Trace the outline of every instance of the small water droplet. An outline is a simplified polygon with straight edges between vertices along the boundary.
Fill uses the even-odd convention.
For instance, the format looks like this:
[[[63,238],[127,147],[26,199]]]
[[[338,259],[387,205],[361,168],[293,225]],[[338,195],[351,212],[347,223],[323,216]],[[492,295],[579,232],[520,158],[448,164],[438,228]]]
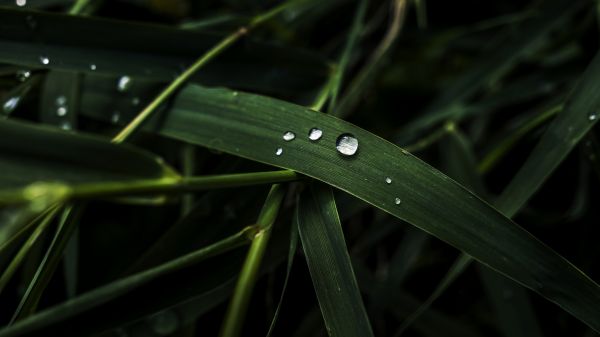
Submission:
[[[590,121],[594,121],[598,118],[598,114],[595,112],[593,112],[588,115],[589,122]]]
[[[3,111],[6,113],[10,113],[15,110],[18,105],[20,101],[20,97],[17,96],[9,98],[4,104],[3,107]]]
[[[281,148],[277,148],[276,153],[274,153],[278,156],[281,156],[282,152],[283,154],[283,149]]]
[[[112,114],[111,118],[111,122],[115,123],[119,122],[120,118],[120,112],[118,111],[116,111]]]
[[[44,65],[48,65],[50,63],[50,59],[48,57],[44,56],[40,56],[39,58],[40,62]]]
[[[317,128],[313,128],[309,130],[309,139],[313,141],[317,141],[318,140],[322,137],[323,133],[323,132],[321,129]]]
[[[129,76],[125,75],[123,76],[121,76],[118,80],[117,86],[117,90],[120,92],[126,92],[130,88],[132,84],[132,80]]]
[[[62,106],[66,105],[67,101],[67,100],[66,96],[62,95],[56,98],[55,104],[58,106]]]
[[[288,131],[283,134],[283,139],[286,141],[290,141],[295,139],[295,134],[293,133],[294,132]]]
[[[395,203],[396,205],[400,205],[402,201],[401,200],[400,198],[395,198]]]
[[[358,146],[358,140],[351,134],[346,133],[339,136],[336,141],[336,147],[337,151],[343,155],[348,156],[353,156],[357,152]]]
[[[235,97],[239,95],[240,94],[236,91],[235,91],[231,93],[233,94],[232,95]]]
[[[20,7],[22,7],[26,5],[26,0],[16,0],[16,5]]]
[[[65,116],[66,116],[67,112],[67,108],[63,106],[59,107],[58,107],[56,112],[58,116],[62,117]]]
[[[20,70],[16,72],[16,77],[20,82],[24,82],[31,77],[31,72],[27,70]]]
[[[60,127],[64,130],[70,130],[71,128],[71,123],[69,121],[65,121],[61,123]]]
[[[131,101],[132,106],[138,106],[140,103],[140,98],[138,97],[133,97]]]
[[[97,68],[96,64],[90,64],[90,70],[95,71]]]
[[[173,334],[177,330],[179,326],[179,318],[176,313],[172,310],[166,310],[149,317],[151,327],[156,334],[160,336],[165,336]]]
[[[392,183],[392,179],[390,177],[386,177],[385,181],[387,184],[391,184]]]
[[[409,153],[407,150],[403,149],[401,149],[401,151],[404,155],[408,155]]]

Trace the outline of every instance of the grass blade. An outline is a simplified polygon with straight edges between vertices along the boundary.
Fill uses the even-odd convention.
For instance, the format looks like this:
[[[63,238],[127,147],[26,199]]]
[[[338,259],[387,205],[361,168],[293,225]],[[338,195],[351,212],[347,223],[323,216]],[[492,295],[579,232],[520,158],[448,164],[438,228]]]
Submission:
[[[329,336],[374,336],[365,310],[346,246],[332,191],[328,186],[312,184],[309,190],[302,194],[299,201],[297,213],[297,218],[299,233],[311,276]]]

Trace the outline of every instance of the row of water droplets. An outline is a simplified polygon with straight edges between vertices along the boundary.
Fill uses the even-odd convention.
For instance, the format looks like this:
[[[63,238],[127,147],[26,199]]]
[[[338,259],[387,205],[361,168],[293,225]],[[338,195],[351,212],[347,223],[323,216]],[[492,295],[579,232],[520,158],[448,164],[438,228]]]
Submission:
[[[358,140],[352,134],[346,133],[339,136],[336,141],[336,150],[341,154],[345,156],[354,156],[358,149]],[[322,130],[316,127],[309,129],[308,136],[309,139],[314,142],[318,141],[322,138],[323,134]],[[284,141],[289,142],[295,139],[296,137],[295,133],[291,131],[285,131],[282,137]],[[275,154],[280,157],[283,153],[283,147],[277,148]]]

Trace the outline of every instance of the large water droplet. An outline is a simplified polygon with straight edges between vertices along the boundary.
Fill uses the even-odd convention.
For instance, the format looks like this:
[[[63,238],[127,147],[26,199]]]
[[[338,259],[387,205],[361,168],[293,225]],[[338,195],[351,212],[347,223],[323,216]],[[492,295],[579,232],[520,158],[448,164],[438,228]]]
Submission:
[[[67,97],[62,95],[56,98],[55,103],[58,106],[62,106],[66,105],[67,101]]]
[[[283,138],[285,141],[289,141],[294,140],[296,136],[295,135],[293,132],[289,131],[288,131],[283,134]]]
[[[95,71],[97,68],[96,64],[90,64],[90,70]]]
[[[281,156],[282,152],[283,154],[283,149],[281,148],[277,148],[276,152],[274,153],[278,156]]]
[[[352,156],[357,152],[358,146],[358,140],[351,134],[346,133],[339,136],[336,141],[336,147],[337,151],[343,155],[348,156]]]
[[[598,116],[597,112],[593,112],[588,115],[589,122],[590,121],[595,121],[598,117]]]
[[[391,184],[392,183],[392,179],[390,177],[386,177],[385,181],[387,184]]]
[[[16,0],[16,5],[20,7],[21,7],[25,6],[27,1],[25,0]]]
[[[401,200],[400,198],[395,198],[395,203],[396,205],[400,205],[402,201]]]
[[[313,141],[317,141],[318,140],[322,137],[323,133],[323,132],[321,129],[317,128],[311,128],[309,132],[309,139]]]
[[[24,82],[31,77],[31,72],[27,70],[20,70],[16,72],[16,77],[20,82]]]
[[[39,59],[40,62],[44,65],[48,65],[50,63],[50,59],[48,57],[44,56],[40,56]]]
[[[3,107],[3,111],[6,113],[10,113],[15,110],[18,105],[20,101],[20,97],[17,96],[9,98],[4,104]]]
[[[117,85],[117,90],[120,92],[126,92],[131,87],[132,81],[130,77],[126,75],[119,77],[119,79]]]
[[[56,112],[58,116],[62,117],[66,116],[66,115],[68,111],[66,107],[62,106],[60,107],[58,107]]]

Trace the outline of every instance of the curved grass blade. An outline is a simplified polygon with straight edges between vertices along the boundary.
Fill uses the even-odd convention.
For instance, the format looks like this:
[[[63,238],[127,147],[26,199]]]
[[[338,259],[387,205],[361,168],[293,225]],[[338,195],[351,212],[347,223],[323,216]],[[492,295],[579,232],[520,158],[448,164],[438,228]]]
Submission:
[[[362,337],[374,336],[364,306],[346,246],[332,191],[329,186],[315,183],[310,185],[310,189],[302,193],[298,203],[297,218],[298,230],[317,297],[329,336],[358,336]]]
[[[0,21],[3,25],[0,35],[0,62],[23,66],[33,69],[42,68],[73,71],[86,73],[150,79],[162,82],[169,82],[198,57],[221,40],[221,36],[161,26],[97,18],[2,8],[0,12]],[[260,89],[276,93],[286,93],[311,90],[324,80],[329,70],[322,58],[306,51],[264,43],[249,41],[243,45],[235,47],[191,79],[207,85],[226,85],[246,89]]]
[[[87,135],[66,133],[54,128],[38,126],[28,123],[5,120],[0,122],[0,169],[3,173],[0,177],[0,184],[5,188],[15,188],[22,187],[37,181],[58,181],[68,183],[75,183],[117,181],[126,181],[144,179],[156,179],[164,177],[173,177],[174,173],[154,155],[127,145],[115,145],[102,138]]]
[[[147,126],[147,130],[156,130],[166,136],[269,164],[290,169],[328,183],[420,228],[465,252],[476,259],[560,305],[566,310],[595,329],[600,330],[600,289],[597,284],[562,257],[492,207],[440,172],[394,145],[364,130],[337,118],[292,104],[256,95],[239,93],[223,89],[210,89],[189,85],[175,100],[171,112]],[[345,156],[336,151],[336,141],[339,135],[350,133],[360,142],[355,156]],[[316,125],[324,132],[322,138],[315,142],[307,138],[308,131]],[[288,130],[299,135],[291,142],[283,141],[282,136]],[[107,116],[84,111],[89,115],[106,120]],[[392,184],[385,184],[385,177],[391,177]]]

